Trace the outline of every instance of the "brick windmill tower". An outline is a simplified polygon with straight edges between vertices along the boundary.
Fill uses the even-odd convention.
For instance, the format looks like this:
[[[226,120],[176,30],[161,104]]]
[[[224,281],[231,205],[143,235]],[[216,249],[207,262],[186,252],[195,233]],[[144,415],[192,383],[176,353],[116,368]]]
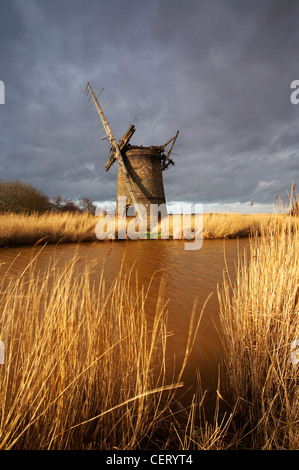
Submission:
[[[106,172],[117,159],[118,163],[118,173],[117,196],[125,196],[127,201],[127,207],[142,204],[146,207],[148,216],[150,211],[150,204],[166,204],[162,172],[175,163],[170,157],[170,155],[178,135],[179,131],[168,141],[163,146],[152,146],[148,147],[140,146],[133,146],[128,143],[135,131],[135,126],[131,125],[127,131],[118,142],[114,136],[109,124],[104,114],[104,110],[109,103],[102,109],[98,101],[98,97],[103,90],[96,96],[88,81],[86,89],[87,97],[90,93],[89,101],[92,100],[91,106],[95,105],[98,113],[95,119],[101,119],[97,125],[98,127],[101,122],[103,126],[99,133],[105,130],[106,134],[101,140],[108,138],[111,144],[110,153],[110,157],[105,166]],[[166,147],[170,144],[172,144],[166,154]]]

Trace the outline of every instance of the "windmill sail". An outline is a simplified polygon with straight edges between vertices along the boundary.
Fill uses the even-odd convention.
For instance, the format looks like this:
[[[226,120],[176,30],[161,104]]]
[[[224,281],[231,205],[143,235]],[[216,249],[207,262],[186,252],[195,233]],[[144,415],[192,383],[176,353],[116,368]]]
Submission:
[[[108,170],[115,159],[117,159],[126,185],[131,198],[131,205],[137,205],[137,203],[134,192],[131,186],[130,179],[129,175],[127,170],[118,144],[114,136],[109,124],[101,107],[96,96],[91,87],[88,81],[86,91],[87,89],[87,95],[89,91],[96,107],[106,133],[109,140],[113,149],[113,153],[111,157],[113,156],[113,162],[112,160],[108,168]]]

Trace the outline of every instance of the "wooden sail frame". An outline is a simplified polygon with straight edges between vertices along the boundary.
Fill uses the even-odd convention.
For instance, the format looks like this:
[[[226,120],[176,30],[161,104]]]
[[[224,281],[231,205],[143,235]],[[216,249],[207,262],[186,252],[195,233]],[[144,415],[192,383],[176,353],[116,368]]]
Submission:
[[[121,169],[122,174],[129,193],[131,198],[131,204],[136,205],[138,204],[136,199],[132,188],[130,182],[130,178],[127,170],[122,156],[121,151],[112,131],[110,126],[100,105],[98,101],[98,96],[103,90],[96,96],[91,87],[90,83],[88,81],[87,86],[87,95],[90,91],[92,98],[102,122],[104,130],[106,131],[107,138],[108,138],[113,149],[113,151]]]

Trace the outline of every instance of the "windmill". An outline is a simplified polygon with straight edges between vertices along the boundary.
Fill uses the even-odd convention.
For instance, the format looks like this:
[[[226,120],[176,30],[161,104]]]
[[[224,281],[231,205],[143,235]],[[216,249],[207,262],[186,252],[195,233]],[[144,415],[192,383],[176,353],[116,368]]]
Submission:
[[[110,143],[110,156],[104,168],[107,172],[116,160],[118,163],[118,175],[117,196],[125,196],[127,201],[127,207],[142,203],[146,208],[149,215],[150,204],[157,204],[161,205],[166,203],[163,183],[162,172],[174,163],[170,156],[173,147],[179,133],[179,131],[169,140],[163,146],[152,146],[148,147],[140,146],[133,146],[128,143],[135,131],[135,127],[132,123],[127,131],[117,143],[117,141],[105,116],[104,109],[111,103],[109,103],[102,109],[99,103],[98,98],[103,89],[96,96],[88,81],[86,89],[87,97],[90,93],[89,101],[93,100],[90,106],[96,105],[97,113],[95,119],[101,118],[97,125],[98,126],[102,123],[102,128],[98,133],[105,131],[106,135],[101,140],[108,139]],[[169,144],[170,146],[166,154],[166,148]]]

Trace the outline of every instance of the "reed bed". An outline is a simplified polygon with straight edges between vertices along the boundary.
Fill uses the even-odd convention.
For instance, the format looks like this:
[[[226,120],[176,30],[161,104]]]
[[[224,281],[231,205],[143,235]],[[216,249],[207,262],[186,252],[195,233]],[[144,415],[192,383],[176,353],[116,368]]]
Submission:
[[[149,289],[139,285],[137,274],[122,268],[110,287],[105,286],[104,269],[99,271],[94,262],[86,262],[76,256],[64,267],[55,258],[50,261],[46,272],[40,273],[38,266],[39,253],[19,275],[0,264],[0,339],[5,347],[5,361],[0,366],[0,450],[81,450],[177,449],[226,449],[232,445],[227,443],[226,434],[233,415],[219,416],[219,398],[214,419],[210,423],[204,416],[205,393],[200,388],[188,407],[180,405],[179,391],[183,385],[182,378],[200,326],[200,318],[194,309],[190,314],[190,322],[184,355],[178,360],[167,358],[167,302],[164,296],[164,284],[162,280],[157,297],[155,312],[146,312],[146,302]]]
[[[95,241],[95,234],[94,230],[96,222],[96,217],[86,214],[62,213],[36,214],[27,215],[23,214],[6,213],[0,215],[0,246],[10,246],[34,244],[40,240],[48,243],[69,242],[76,243],[82,241]]]
[[[53,259],[44,273],[38,271],[38,254],[18,276],[0,263],[0,339],[5,346],[5,364],[0,364],[0,449],[7,449],[197,449],[299,449],[299,397],[298,393],[299,343],[299,239],[298,218],[285,216],[272,216],[266,219],[262,217],[251,230],[249,252],[238,259],[235,281],[225,272],[223,284],[218,290],[220,323],[219,330],[224,348],[214,418],[207,420],[204,407],[205,393],[199,383],[197,392],[187,407],[183,408],[177,394],[181,388],[183,373],[200,327],[200,318],[190,311],[190,324],[185,353],[180,367],[170,371],[167,355],[167,301],[162,283],[157,295],[155,312],[147,312],[148,287],[139,285],[137,274],[123,266],[110,288],[106,285],[104,270],[99,271],[95,262],[86,262],[75,255],[72,261],[62,266]]]
[[[168,382],[170,364],[166,364],[167,314],[162,282],[157,298],[156,311],[147,316],[145,306],[148,293],[146,289],[138,285],[138,278],[123,268],[110,287],[106,288],[103,271],[98,272],[93,263],[85,263],[76,256],[70,263],[61,267],[53,260],[43,274],[38,271],[38,254],[19,276],[2,269],[0,287],[0,324],[1,340],[5,346],[5,364],[0,365],[0,449],[131,449],[171,446],[169,426],[172,414],[171,407],[176,403],[175,391],[182,386],[181,378],[198,326],[193,314],[186,344],[185,357],[179,370],[174,369]]]
[[[277,214],[266,214],[261,213],[253,214],[229,213],[230,214],[222,213],[218,213],[214,214],[203,214],[203,239],[236,238],[248,237],[253,234],[260,234],[264,227],[268,225],[272,220],[276,220],[279,224],[283,223],[283,219],[288,216]],[[296,223],[293,219],[292,223]]]
[[[223,285],[218,292],[224,349],[224,362],[226,373],[226,382],[224,387],[228,401],[232,404],[238,403],[234,418],[240,432],[242,428],[242,446],[251,449],[279,450],[283,449],[294,450],[299,448],[299,273],[299,236],[298,225],[291,224],[291,220],[285,218],[282,224],[275,220],[263,228],[261,235],[250,240],[250,255],[239,259],[236,282],[232,283],[227,273]]]
[[[98,240],[96,233],[96,225],[102,218],[86,214],[60,213],[52,213],[40,215],[36,214],[31,215],[7,213],[8,214],[0,214],[0,247],[34,244],[38,242],[61,243],[92,242]],[[263,214],[241,214],[237,213],[225,214],[214,214],[203,214],[202,225],[198,228],[203,239],[248,237],[252,232],[261,233],[262,227],[269,224],[274,219],[282,223],[284,219],[290,216]],[[189,233],[197,228],[194,222],[194,214],[190,219],[190,230],[183,230],[182,215],[169,215],[169,238],[184,239],[189,237]],[[125,223],[125,227],[116,221],[116,229],[107,233],[106,240],[118,239],[118,229],[127,229],[128,224],[132,224],[132,217],[128,217]],[[157,237],[161,237],[161,222],[157,226],[152,228],[152,233]],[[290,218],[292,224],[298,225],[298,217]],[[145,238],[151,238],[150,231],[145,233]]]

